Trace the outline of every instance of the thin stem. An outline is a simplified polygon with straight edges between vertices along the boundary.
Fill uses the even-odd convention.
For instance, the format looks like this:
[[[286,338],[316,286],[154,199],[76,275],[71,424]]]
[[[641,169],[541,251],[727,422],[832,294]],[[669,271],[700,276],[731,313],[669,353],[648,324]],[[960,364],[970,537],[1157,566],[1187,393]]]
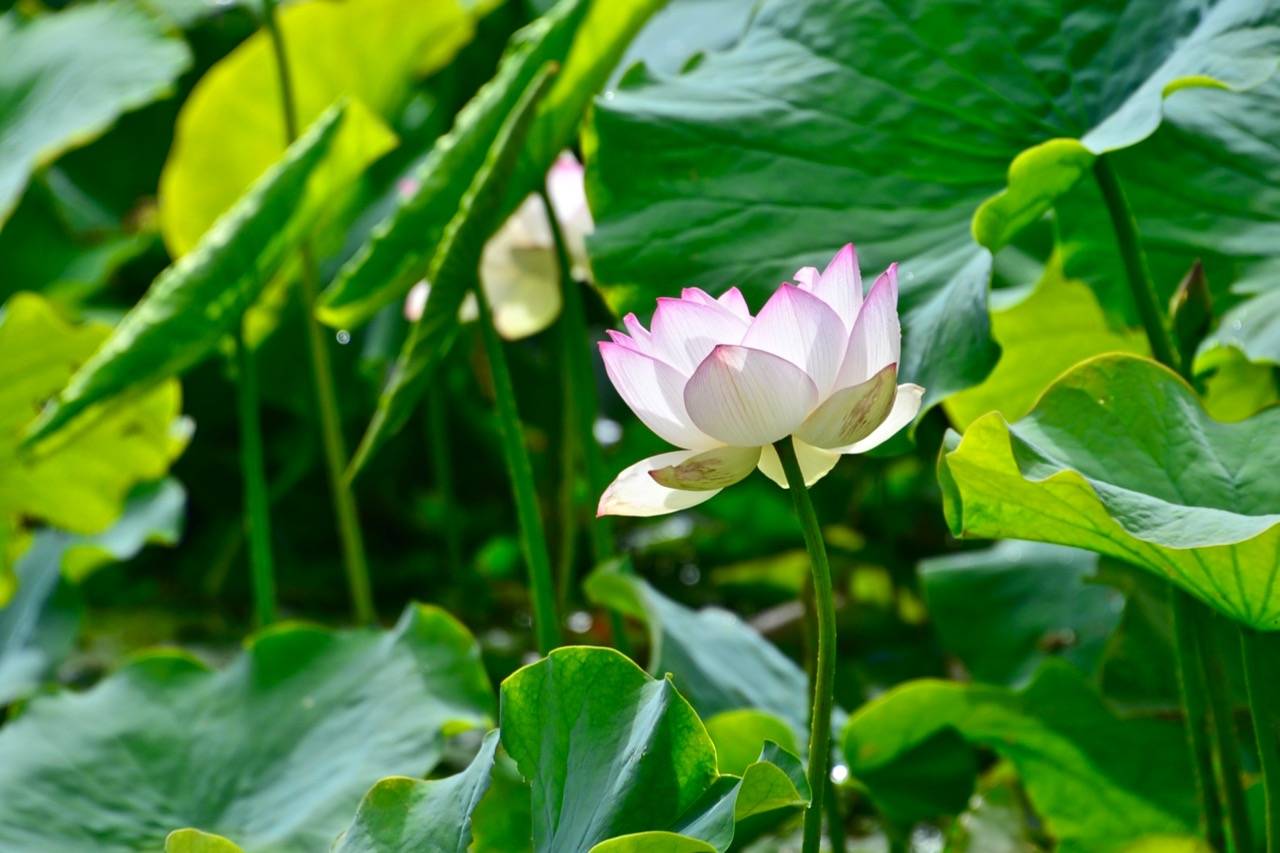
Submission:
[[[576,542],[577,534],[576,467],[577,455],[576,433],[573,426],[574,397],[570,383],[568,361],[568,346],[566,343],[562,360],[562,420],[560,436],[561,467],[560,471],[559,516],[560,524],[557,575],[557,601],[560,609],[567,606],[574,577],[574,570],[577,554]],[[567,337],[567,330],[562,323],[560,331],[562,337]]]
[[[1145,257],[1141,249],[1136,223],[1117,177],[1112,169],[1107,155],[1101,155],[1094,161],[1094,173],[1110,215],[1133,298],[1148,339],[1153,356],[1160,362],[1177,371],[1182,367],[1177,359],[1170,329],[1158,302],[1154,286]]]
[[[803,853],[815,853],[819,850],[822,831],[822,805],[829,773],[831,716],[832,709],[836,651],[836,632],[834,599],[829,563],[819,524],[790,438],[784,438],[774,444],[787,480],[810,559],[813,579],[817,628],[816,657],[814,663],[813,696],[808,755],[808,777],[812,799],[804,817]]]
[[[260,418],[256,371],[252,351],[244,337],[243,319],[235,336],[237,376],[236,387],[240,434],[241,466],[244,479],[244,492],[255,621],[259,628],[275,622],[277,611],[276,589],[271,542],[271,527]]]
[[[561,643],[561,632],[557,614],[549,553],[536,493],[532,467],[525,444],[512,381],[502,345],[493,323],[492,311],[482,287],[474,286],[479,313],[479,326],[492,377],[496,400],[500,437],[511,483],[532,597],[534,628],[540,653],[545,655]]]
[[[1222,663],[1226,650],[1221,647],[1214,627],[1217,620],[1216,615],[1203,606],[1195,606],[1193,610],[1208,690],[1210,728],[1218,760],[1219,782],[1226,804],[1226,813],[1233,849],[1240,851],[1253,851],[1252,835],[1243,788],[1238,739],[1235,730],[1233,708],[1227,677]]]
[[[1194,627],[1195,611],[1202,609],[1190,595],[1171,583],[1168,587],[1174,639],[1174,650],[1180,693],[1186,721],[1187,740],[1194,766],[1195,781],[1200,802],[1204,833],[1211,849],[1218,851],[1226,849],[1224,816],[1214,781],[1214,768],[1209,734],[1207,692],[1197,635]]]
[[[447,556],[450,573],[456,583],[465,581],[460,532],[452,517],[455,507],[452,461],[444,390],[437,381],[429,385],[427,392],[427,410],[426,414],[429,450],[437,493],[446,511],[445,535]]]
[[[304,243],[300,252],[301,266],[301,289],[310,360],[321,428],[323,449],[335,514],[337,519],[344,565],[352,598],[355,619],[362,624],[372,623],[377,619],[372,601],[371,586],[354,495],[344,475],[347,457],[336,400],[335,382],[323,331],[315,315],[314,308],[319,289],[316,266],[308,245]],[[291,144],[298,136],[298,118],[286,46],[276,13],[276,0],[262,0],[264,22],[272,45],[280,91],[286,143]]]
[[[1214,778],[1204,770],[1213,766],[1208,738],[1196,730],[1206,718],[1204,702],[1207,695],[1210,707],[1230,708],[1222,682],[1211,677],[1210,649],[1196,640],[1197,626],[1208,618],[1207,607],[1176,589],[1172,596],[1181,699],[1188,728],[1188,742],[1204,810],[1208,839],[1220,847],[1223,841],[1222,814],[1214,789]],[[1094,174],[1110,216],[1131,294],[1144,327],[1152,354],[1159,362],[1189,378],[1189,366],[1178,361],[1169,325],[1160,308],[1145,256],[1142,251],[1136,223],[1121,186],[1107,155],[1101,155],[1094,161]],[[1238,766],[1234,743],[1224,737],[1230,733],[1222,722],[1214,721],[1214,731],[1229,814],[1241,784],[1238,773],[1233,777],[1227,771],[1228,766]],[[1195,689],[1202,682],[1206,689],[1202,692]]]
[[[1273,666],[1277,658],[1277,646],[1274,638],[1242,627],[1240,637],[1250,706],[1263,777],[1266,807],[1266,853],[1280,853],[1280,717],[1273,710],[1276,706],[1276,680]]]

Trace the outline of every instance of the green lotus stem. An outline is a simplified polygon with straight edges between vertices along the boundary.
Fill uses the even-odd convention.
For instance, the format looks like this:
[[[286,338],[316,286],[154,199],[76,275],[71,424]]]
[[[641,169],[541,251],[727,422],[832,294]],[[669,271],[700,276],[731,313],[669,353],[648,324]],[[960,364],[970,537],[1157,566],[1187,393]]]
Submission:
[[[243,319],[235,336],[237,409],[239,418],[241,462],[244,485],[245,510],[247,518],[249,553],[255,621],[259,628],[272,624],[277,616],[276,589],[271,541],[271,527],[260,418],[256,371],[252,351],[244,337]]]
[[[448,512],[452,514],[455,503],[453,481],[452,458],[446,412],[446,398],[439,381],[430,383],[427,392],[427,409],[426,413],[428,445],[437,493]],[[450,575],[458,583],[465,582],[460,533],[457,524],[446,518],[444,534]]]
[[[813,695],[808,754],[808,778],[812,800],[804,816],[803,839],[803,853],[818,853],[822,831],[822,805],[827,786],[836,653],[836,618],[830,568],[820,527],[790,437],[773,444],[783,468],[810,558],[813,582],[816,618],[816,654],[813,664]]]
[[[551,229],[560,273],[562,300],[561,326],[565,389],[564,459],[563,510],[570,516],[563,529],[570,536],[573,529],[573,449],[581,455],[590,495],[597,496],[605,488],[607,481],[604,464],[594,433],[594,420],[598,407],[590,354],[582,350],[589,346],[581,287],[572,275],[572,265],[564,235],[544,185],[538,191]],[[588,527],[593,565],[599,566],[616,554],[609,518],[595,518]],[[609,616],[614,647],[630,658],[632,652],[622,617],[611,608]],[[572,583],[572,561],[562,563],[560,579],[560,602],[564,603]],[[574,551],[570,546],[566,551],[571,556]]]
[[[1223,662],[1227,650],[1222,648],[1214,629],[1217,616],[1202,605],[1193,608],[1208,691],[1210,728],[1218,757],[1219,781],[1226,803],[1227,823],[1233,843],[1232,848],[1239,851],[1253,850],[1252,834],[1242,782],[1238,739],[1236,735],[1232,700]]]
[[[307,332],[309,359],[313,376],[326,465],[335,515],[337,519],[344,566],[352,599],[355,618],[361,624],[373,623],[376,619],[357,508],[351,487],[344,477],[347,457],[336,400],[335,382],[323,331],[315,315],[314,309],[319,290],[317,269],[308,246],[304,242],[301,252],[301,291]],[[298,136],[298,118],[286,46],[277,18],[275,0],[263,0],[263,17],[275,57],[287,143],[292,143]]]
[[[1204,768],[1213,766],[1208,739],[1194,730],[1208,718],[1205,708],[1206,695],[1210,708],[1229,709],[1230,701],[1225,692],[1224,680],[1211,677],[1210,649],[1196,639],[1197,632],[1204,639],[1205,632],[1197,630],[1210,616],[1205,606],[1176,588],[1172,594],[1181,699],[1188,730],[1188,739],[1209,839],[1217,839],[1220,850],[1225,833],[1221,825],[1222,814],[1214,788],[1213,775],[1205,775]],[[1153,356],[1164,365],[1188,378],[1190,366],[1178,362],[1170,328],[1160,307],[1147,262],[1141,248],[1136,222],[1108,156],[1097,156],[1093,166],[1094,174],[1112,222],[1130,291],[1142,322]],[[1228,716],[1226,721],[1214,720],[1214,732],[1225,797],[1230,812],[1238,811],[1230,804],[1244,801],[1239,774],[1230,775],[1227,767],[1238,767]],[[1235,814],[1230,814],[1236,841],[1247,837],[1247,822],[1243,830],[1238,826]],[[1194,689],[1201,682],[1205,687],[1203,693]]]
[[[562,641],[556,605],[549,553],[536,493],[532,467],[524,441],[513,385],[501,341],[494,326],[491,308],[483,288],[477,283],[473,287],[479,312],[479,325],[483,344],[490,367],[495,395],[500,438],[516,507],[518,523],[532,597],[534,629],[540,654],[545,656]]]
[[[574,397],[570,376],[571,370],[568,365],[570,347],[566,339],[563,347],[562,392],[562,421],[560,437],[560,463],[559,517],[560,523],[557,574],[557,603],[560,608],[567,607],[577,553],[576,544],[577,521],[576,472],[577,452],[574,427]],[[560,331],[561,337],[568,339],[568,329],[562,324]]]
[[[1194,627],[1195,611],[1202,609],[1190,595],[1173,584],[1168,584],[1169,600],[1173,626],[1174,650],[1180,693],[1186,719],[1188,740],[1206,839],[1213,850],[1226,850],[1226,842],[1222,808],[1214,783],[1214,768],[1210,741],[1204,672],[1200,664],[1201,656]]]
[[[1267,853],[1280,853],[1280,716],[1272,711],[1276,706],[1276,685],[1274,675],[1274,662],[1277,658],[1277,646],[1274,638],[1246,629],[1241,629],[1240,636],[1250,707],[1263,777],[1266,804],[1265,817]]]

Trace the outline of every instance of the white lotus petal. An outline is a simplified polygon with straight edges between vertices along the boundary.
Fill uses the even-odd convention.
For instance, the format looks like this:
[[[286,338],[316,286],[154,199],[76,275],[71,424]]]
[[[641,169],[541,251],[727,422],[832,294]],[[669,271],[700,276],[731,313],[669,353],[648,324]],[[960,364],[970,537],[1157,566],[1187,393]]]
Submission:
[[[831,388],[844,357],[844,349],[848,338],[841,320],[830,307],[815,295],[789,284],[783,284],[774,293],[755,318],[742,340],[742,346],[765,351],[781,357],[804,370],[813,381],[821,398]]]
[[[812,412],[797,431],[796,436],[819,448],[836,448],[850,445],[867,437],[885,420],[894,405],[897,388],[897,364],[886,367],[865,382],[837,391]]]
[[[738,287],[732,286],[718,297],[717,301],[743,320],[750,321],[751,315],[746,301]]]
[[[859,312],[851,333],[848,347],[835,387],[841,389],[864,382],[887,365],[899,363],[901,336],[897,307],[898,292],[897,281],[897,265],[893,264],[876,280]]]
[[[740,447],[763,446],[792,433],[802,422],[818,401],[818,388],[805,372],[785,359],[771,353],[742,346],[721,345],[715,347],[690,378],[684,389],[685,407],[693,423],[704,433],[726,444]]]
[[[840,318],[846,331],[851,331],[863,300],[862,284],[856,252],[852,244],[846,244],[836,254],[813,286],[812,291],[832,308]]]
[[[655,355],[689,376],[716,346],[722,344],[739,344],[749,324],[723,307],[715,307],[681,299],[659,298],[651,326],[651,337]]]
[[[811,446],[803,441],[793,437],[792,441],[806,486],[811,486],[829,473],[840,457],[840,453]],[[759,470],[775,483],[785,489],[789,487],[777,451],[770,445],[763,447],[758,466]]]
[[[557,257],[551,248],[504,245],[495,239],[485,246],[480,267],[481,282],[493,311],[494,325],[501,336],[508,340],[518,340],[535,334],[549,327],[560,313],[562,298]]]
[[[404,316],[410,322],[417,322],[422,316],[430,291],[430,285],[423,279],[414,285],[406,296],[404,307]]]
[[[698,491],[719,490],[738,482],[751,473],[760,457],[760,447],[718,447],[695,455],[679,463],[652,470],[650,474],[656,482],[669,488]]]
[[[870,435],[850,445],[836,449],[840,454],[856,454],[870,451],[891,438],[903,428],[909,425],[918,414],[925,389],[918,385],[908,383],[898,386],[893,406],[888,415]]]
[[[793,276],[798,286],[807,291],[812,292],[817,284],[821,274],[815,267],[807,266],[797,270]]]
[[[599,348],[609,378],[621,397],[643,423],[657,435],[675,446],[693,449],[706,449],[720,444],[695,427],[685,409],[683,394],[686,378],[669,365],[618,342],[600,342]]]
[[[649,474],[653,470],[680,464],[700,452],[686,450],[660,454],[640,461],[623,470],[606,489],[598,503],[597,516],[611,515],[645,517],[667,514],[697,505],[717,494],[719,490],[705,490],[699,491],[671,489],[657,483]]]

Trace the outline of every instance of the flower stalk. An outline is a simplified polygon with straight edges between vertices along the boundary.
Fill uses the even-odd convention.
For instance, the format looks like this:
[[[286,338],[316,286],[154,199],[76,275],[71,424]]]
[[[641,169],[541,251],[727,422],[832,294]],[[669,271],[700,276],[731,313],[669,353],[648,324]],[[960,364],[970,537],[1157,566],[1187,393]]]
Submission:
[[[319,289],[316,266],[309,247],[305,243],[300,251],[301,267],[300,278],[304,317],[307,333],[309,361],[313,375],[324,455],[346,572],[356,621],[362,624],[373,623],[376,619],[357,508],[351,486],[344,476],[347,457],[338,411],[334,377],[322,328],[316,318],[314,309]],[[298,118],[285,41],[279,25],[275,0],[262,0],[264,24],[269,36],[277,70],[287,145],[298,137]]]
[[[561,643],[561,632],[557,612],[549,551],[537,498],[531,461],[525,444],[512,381],[500,338],[494,325],[492,310],[483,288],[478,283],[473,287],[479,314],[478,324],[493,381],[500,437],[515,502],[522,547],[528,572],[532,601],[534,629],[539,651],[544,656]]]
[[[249,555],[255,623],[260,629],[276,621],[277,605],[272,549],[268,491],[266,478],[256,373],[252,352],[245,338],[243,318],[235,336],[235,350],[237,374],[236,389],[240,436],[240,451],[244,485],[245,512],[247,517]]]
[[[830,739],[836,654],[836,618],[830,568],[820,527],[791,438],[785,438],[774,444],[784,472],[802,530],[811,565],[816,623],[815,657],[812,663],[813,681],[808,760],[808,779],[812,799],[804,815],[803,836],[803,853],[818,853],[822,831],[822,804],[827,791],[830,756]]]
[[[1242,630],[1240,635],[1250,707],[1263,776],[1266,804],[1265,820],[1266,832],[1266,853],[1280,853],[1280,788],[1280,724],[1280,716],[1271,711],[1276,705],[1276,686],[1272,666],[1276,659],[1277,647],[1275,639],[1251,630]]]

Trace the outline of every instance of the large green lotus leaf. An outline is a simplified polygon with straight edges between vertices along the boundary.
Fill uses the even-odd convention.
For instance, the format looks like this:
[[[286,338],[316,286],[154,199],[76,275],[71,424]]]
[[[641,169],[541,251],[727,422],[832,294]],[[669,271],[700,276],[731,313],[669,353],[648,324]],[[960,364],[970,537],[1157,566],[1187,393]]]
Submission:
[[[738,821],[808,802],[808,792],[799,759],[769,742],[741,777],[717,773],[715,748],[698,716],[668,679],[655,680],[615,650],[586,647],[564,647],[513,674],[501,685],[501,741],[532,788],[533,844],[536,851],[662,849],[670,833],[699,840],[722,852],[729,847]]]
[[[306,127],[337,99],[350,101],[351,113],[322,179],[336,191],[395,143],[395,135],[387,126],[404,103],[414,78],[441,68],[473,37],[474,15],[456,0],[345,0],[341,2],[312,2],[284,5],[278,16],[286,45],[299,127]],[[159,196],[161,232],[175,258],[192,249],[207,230],[285,150],[286,137],[275,58],[267,31],[261,30],[217,63],[198,83],[179,114],[174,145],[162,173]]]
[[[1280,629],[1280,589],[1274,582],[1280,567],[1280,465],[1280,409],[1274,407],[1238,423],[1222,424],[1205,413],[1193,390],[1169,370],[1142,358],[1115,354],[1085,362],[1053,384],[1028,417],[1009,425],[997,412],[974,421],[962,438],[950,433],[939,458],[939,473],[948,523],[956,536],[1028,539],[1081,547],[1131,562],[1164,576],[1235,620],[1260,630]]]
[[[0,168],[0,227],[17,203],[32,170],[55,159],[63,151],[88,142],[105,130],[123,113],[164,95],[190,62],[190,53],[184,42],[165,33],[159,21],[154,20],[135,4],[90,4],[24,21],[13,11],[0,16],[0,56],[5,57],[0,72]]]
[[[959,657],[975,680],[1014,687],[1028,680],[1047,657],[1063,657],[1088,675],[1096,671],[1108,640],[1120,620],[1125,600],[1117,591],[1093,582],[1099,558],[1091,552],[1049,544],[1007,541],[987,549],[928,559],[920,563],[919,574],[926,605],[945,648]]]
[[[326,849],[351,818],[361,797],[377,779],[390,775],[422,776],[439,762],[447,734],[490,723],[494,700],[473,637],[441,609],[411,605],[394,630],[337,632],[309,626],[278,626],[257,636],[226,670],[212,672],[187,655],[159,652],[136,658],[90,691],[37,698],[0,732],[0,849],[112,851],[159,849],[170,830],[190,827],[224,836],[251,851],[312,851]]]
[[[853,713],[844,734],[843,747],[853,776],[868,787],[873,800],[898,795],[894,790],[877,790],[877,777],[944,731],[956,733],[970,744],[992,750],[1014,765],[1038,814],[1063,853],[1103,853],[1149,833],[1190,833],[1196,826],[1195,792],[1182,733],[1177,726],[1154,720],[1123,720],[1112,715],[1076,670],[1062,662],[1049,661],[1021,693],[1001,687],[930,680],[911,681],[884,694]],[[910,766],[891,778],[901,785],[911,785]],[[938,782],[925,770],[914,777],[916,786]]]
[[[988,333],[986,302],[992,251],[1039,214],[1083,172],[1094,153],[1133,145],[1156,129],[1165,90],[1194,85],[1252,86],[1274,71],[1280,4],[1245,0],[1212,3],[1133,0],[1108,4],[954,0],[773,0],[764,4],[739,43],[675,77],[637,77],[597,105],[587,182],[598,227],[591,245],[594,272],[615,308],[647,311],[676,284],[744,285],[758,298],[803,265],[825,263],[839,245],[853,239],[868,271],[900,260],[905,335],[902,374],[926,386],[931,402],[981,381],[995,363],[997,350]],[[1011,179],[1014,185],[973,224],[983,246],[972,236],[970,220],[979,205]],[[1036,150],[1010,174],[1011,161],[1029,147]]]
[[[325,160],[346,112],[337,106],[326,113],[211,227],[196,249],[164,270],[88,361],[80,367],[34,427],[28,442],[39,441],[55,433],[86,409],[124,393],[137,394],[194,366],[215,350],[221,340],[235,328],[276,270],[291,256],[325,202],[310,177]]]
[[[333,853],[413,853],[418,850],[436,853],[466,853],[471,842],[472,813],[488,788],[498,742],[498,731],[488,733],[475,757],[467,769],[451,777],[427,781],[405,777],[393,777],[381,780],[364,796],[353,822],[334,846]]]
[[[141,395],[128,407],[90,412],[64,435],[30,452],[19,449],[22,433],[47,399],[51,398],[110,333],[110,326],[94,322],[74,326],[66,322],[48,302],[34,294],[20,293],[7,300],[0,318],[0,606],[12,591],[9,570],[18,550],[17,535],[27,521],[41,522],[72,533],[100,534],[121,516],[128,493],[138,483],[163,477],[172,461],[185,446],[190,431],[188,423],[180,418],[181,392],[177,382],[164,382]]]
[[[649,671],[656,676],[670,674],[676,686],[704,719],[735,709],[752,708],[767,711],[787,722],[797,733],[807,736],[809,721],[807,676],[799,666],[730,611],[713,607],[695,611],[667,598],[635,574],[605,569],[593,573],[584,583],[584,592],[591,601],[645,622],[650,638]],[[744,670],[752,675],[743,679]]]
[[[427,276],[445,231],[500,128],[541,67],[549,61],[564,65],[532,121],[497,213],[498,222],[505,220],[528,194],[538,189],[559,151],[572,145],[579,120],[590,98],[598,91],[635,33],[665,0],[562,0],[544,16],[513,36],[496,74],[459,113],[450,132],[439,139],[417,172],[415,191],[400,200],[395,211],[375,229],[370,241],[344,266],[318,306],[318,317],[335,326],[352,326],[368,320],[379,308],[404,296],[414,283]],[[439,298],[433,288],[427,304]]]
[[[991,331],[1002,352],[994,369],[980,384],[947,398],[944,408],[955,427],[962,429],[987,412],[998,411],[1011,421],[1025,415],[1052,381],[1082,359],[1110,352],[1132,352],[1146,355],[1149,350],[1143,332],[1136,330],[1117,330],[1109,324],[1093,292],[1084,282],[1063,277],[1059,257],[1053,256],[1030,294],[1015,304],[991,310]]]
[[[524,139],[534,119],[539,100],[547,94],[555,65],[546,62],[530,81],[511,113],[506,116],[480,168],[470,177],[469,186],[451,218],[430,264],[431,294],[420,317],[413,324],[393,366],[374,413],[349,467],[352,475],[360,471],[382,444],[402,427],[424,395],[433,370],[455,340],[459,329],[457,314],[467,293],[478,286],[478,269],[485,244],[501,224],[499,203],[516,167]]]

